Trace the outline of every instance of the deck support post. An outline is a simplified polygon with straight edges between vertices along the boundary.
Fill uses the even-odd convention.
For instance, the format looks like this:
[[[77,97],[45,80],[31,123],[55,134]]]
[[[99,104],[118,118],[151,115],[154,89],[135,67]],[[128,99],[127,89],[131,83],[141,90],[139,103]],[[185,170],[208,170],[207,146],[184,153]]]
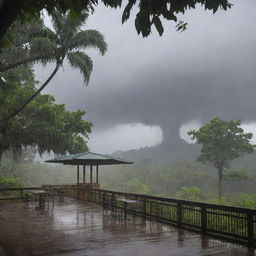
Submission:
[[[83,165],[83,184],[85,184],[85,181],[86,169],[85,165]]]
[[[96,184],[98,184],[98,164],[96,167]]]
[[[79,165],[77,165],[77,199],[79,199]]]
[[[94,166],[90,165],[90,186],[92,189],[93,175],[93,167]]]
[[[144,198],[143,202],[143,206],[142,213],[143,216],[146,216],[147,211],[146,210],[147,208],[146,201]]]
[[[77,185],[79,185],[79,165],[77,165]]]

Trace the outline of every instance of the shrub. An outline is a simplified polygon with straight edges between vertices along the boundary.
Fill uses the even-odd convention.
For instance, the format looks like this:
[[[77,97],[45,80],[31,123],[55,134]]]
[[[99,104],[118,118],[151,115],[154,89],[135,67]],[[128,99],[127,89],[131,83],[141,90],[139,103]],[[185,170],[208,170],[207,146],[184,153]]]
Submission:
[[[0,188],[19,188],[24,187],[24,184],[21,178],[13,176],[1,176],[0,174]]]

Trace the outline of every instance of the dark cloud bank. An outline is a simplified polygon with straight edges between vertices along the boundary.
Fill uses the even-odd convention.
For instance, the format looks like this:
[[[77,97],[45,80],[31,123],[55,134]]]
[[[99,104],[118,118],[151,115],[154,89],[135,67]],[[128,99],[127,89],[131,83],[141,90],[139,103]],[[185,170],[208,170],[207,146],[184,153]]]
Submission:
[[[217,14],[206,13],[200,9],[190,12],[182,18],[189,22],[188,30],[182,33],[176,33],[169,22],[165,24],[165,35],[160,38],[155,31],[151,38],[143,39],[136,35],[132,19],[128,24],[120,25],[120,13],[100,7],[89,21],[88,26],[99,30],[104,34],[109,45],[108,55],[101,57],[90,49],[89,53],[94,60],[95,66],[90,85],[86,89],[82,84],[82,79],[78,72],[71,70],[68,66],[64,67],[65,72],[60,72],[46,92],[56,95],[58,102],[67,104],[69,109],[85,109],[87,113],[87,118],[93,122],[95,131],[107,129],[117,124],[140,122],[151,125],[159,125],[163,130],[165,148],[175,148],[181,141],[178,135],[179,128],[183,123],[193,120],[207,121],[216,116],[226,119],[240,119],[247,122],[256,120],[256,19],[255,12],[256,2],[251,0],[236,1],[231,11]],[[38,75],[41,80],[49,70],[42,71],[38,69]]]

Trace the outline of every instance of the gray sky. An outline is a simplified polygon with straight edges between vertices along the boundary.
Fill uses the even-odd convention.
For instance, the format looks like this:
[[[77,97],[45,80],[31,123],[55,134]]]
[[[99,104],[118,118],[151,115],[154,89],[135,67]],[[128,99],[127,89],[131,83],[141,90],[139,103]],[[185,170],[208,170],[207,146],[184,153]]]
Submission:
[[[134,19],[130,19],[127,23],[121,26],[121,11],[113,10],[100,6],[89,19],[86,28],[99,30],[103,33],[108,44],[108,53],[103,57],[93,50],[87,51],[94,61],[94,69],[89,86],[85,87],[81,76],[78,71],[72,70],[66,63],[63,69],[59,72],[45,91],[56,96],[57,102],[66,104],[69,110],[82,109],[87,111],[86,118],[94,123],[94,130],[90,147],[98,151],[110,153],[115,150],[138,148],[138,143],[142,146],[151,146],[160,142],[170,124],[175,124],[179,127],[194,120],[205,122],[216,116],[227,119],[241,119],[246,123],[256,121],[256,83],[256,17],[255,12],[256,2],[252,0],[233,1],[234,7],[229,11],[213,15],[209,12],[204,12],[200,7],[187,13],[182,19],[189,23],[187,31],[180,33],[175,32],[174,23],[165,23],[165,34],[160,38],[155,30],[152,35],[145,39],[137,35],[134,26]],[[44,69],[40,66],[36,66],[37,77],[40,81],[44,80],[52,69],[51,64]],[[116,141],[109,147],[104,147],[107,142],[103,140],[108,136]]]

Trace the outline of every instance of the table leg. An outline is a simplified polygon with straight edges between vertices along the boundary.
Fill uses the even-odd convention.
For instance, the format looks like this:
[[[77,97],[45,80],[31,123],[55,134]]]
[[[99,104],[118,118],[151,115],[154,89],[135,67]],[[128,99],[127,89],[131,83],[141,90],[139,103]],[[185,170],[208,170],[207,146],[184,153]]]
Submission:
[[[43,209],[44,207],[44,202],[45,204],[44,200],[44,196],[43,195],[39,195],[39,209]]]
[[[124,218],[126,221],[127,217],[127,211],[126,213],[127,209],[127,204],[128,203],[124,202]]]

